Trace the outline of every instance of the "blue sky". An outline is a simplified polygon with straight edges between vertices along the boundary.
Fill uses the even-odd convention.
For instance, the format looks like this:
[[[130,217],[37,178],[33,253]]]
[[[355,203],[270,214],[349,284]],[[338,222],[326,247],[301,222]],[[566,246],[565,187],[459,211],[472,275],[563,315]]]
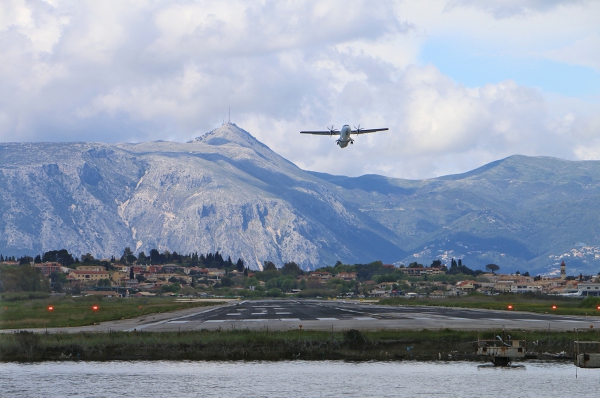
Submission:
[[[379,0],[265,1],[168,0],[79,0],[5,0],[0,3],[0,142],[79,141],[128,142],[167,140],[184,142],[220,126],[231,106],[232,120],[281,155],[305,169],[352,176],[378,174],[402,178],[425,178],[463,172],[511,155],[553,156],[571,160],[600,159],[600,1],[572,0]],[[341,150],[330,137],[300,136],[299,131],[346,125],[390,128],[388,132],[359,136],[354,145]]]
[[[424,43],[419,58],[421,63],[426,64],[430,63],[457,82],[469,87],[478,87],[490,83],[494,84],[509,79],[513,80],[520,85],[538,88],[543,92],[554,93],[567,97],[584,98],[593,101],[600,101],[600,72],[589,66],[573,65],[536,56],[504,56],[488,51],[482,46],[474,46],[459,40],[444,39],[442,40],[433,38]]]

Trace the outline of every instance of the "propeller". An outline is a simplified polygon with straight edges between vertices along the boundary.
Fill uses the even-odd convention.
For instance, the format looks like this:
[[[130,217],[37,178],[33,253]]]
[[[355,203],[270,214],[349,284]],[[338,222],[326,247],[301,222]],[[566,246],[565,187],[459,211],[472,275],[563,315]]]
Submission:
[[[359,123],[358,127],[354,127],[357,132],[357,134],[360,134],[361,132],[361,128]]]
[[[332,127],[327,127],[327,128],[330,132],[330,136],[333,135],[333,134],[338,132],[334,127],[334,125],[330,126]]]

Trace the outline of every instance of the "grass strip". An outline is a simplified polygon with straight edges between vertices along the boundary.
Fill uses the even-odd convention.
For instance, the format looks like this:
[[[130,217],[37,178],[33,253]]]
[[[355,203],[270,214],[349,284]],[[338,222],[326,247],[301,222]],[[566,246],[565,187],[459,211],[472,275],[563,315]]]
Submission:
[[[493,330],[481,332],[452,330],[448,329],[412,331],[407,330],[362,332],[355,330],[340,332],[310,331],[306,330],[277,331],[238,329],[217,331],[155,332],[131,332],[56,334],[36,334],[24,331],[0,336],[0,361],[89,360],[288,360],[292,359],[313,360],[333,359],[340,360],[487,360],[476,356],[477,339],[494,339],[498,332]],[[573,352],[574,332],[539,332],[506,331],[514,339],[527,339],[527,351],[534,352],[541,356],[542,352]],[[597,340],[599,336],[597,331],[579,332],[579,340]]]
[[[598,307],[600,304],[600,298],[596,297],[590,297],[583,300],[579,298],[568,297],[519,294],[501,294],[493,296],[489,296],[481,294],[470,294],[465,296],[438,298],[409,298],[397,297],[381,299],[378,304],[396,306],[435,306],[513,311],[523,311],[536,313],[562,315],[591,316],[600,316],[600,311]]]
[[[87,296],[83,297],[68,297],[15,301],[0,301],[0,329],[47,328],[92,325],[96,323],[114,320],[126,319],[149,314],[165,312],[190,308],[216,305],[219,302],[179,302],[171,298],[116,298],[104,299],[100,297]]]

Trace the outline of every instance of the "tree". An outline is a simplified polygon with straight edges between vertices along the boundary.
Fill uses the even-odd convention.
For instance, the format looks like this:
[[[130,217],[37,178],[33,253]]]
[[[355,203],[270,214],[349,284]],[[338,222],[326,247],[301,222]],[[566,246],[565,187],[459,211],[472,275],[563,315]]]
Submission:
[[[220,281],[222,287],[229,287],[234,285],[234,284],[233,280],[229,277],[227,276],[223,276]]]
[[[501,268],[498,265],[494,264],[488,264],[485,266],[486,270],[487,270],[493,273],[493,274]]]
[[[97,284],[97,286],[111,286],[111,283],[109,279],[105,278],[104,279],[100,279]]]
[[[269,297],[279,297],[283,295],[281,290],[278,288],[271,288],[266,292],[266,296]]]
[[[56,262],[60,263],[64,266],[68,266],[74,263],[75,261],[72,255],[65,249],[62,249],[57,251],[50,251],[43,254],[42,258],[42,262]]]
[[[0,267],[0,291],[5,292],[36,291],[49,292],[49,283],[48,279],[44,277],[39,269],[29,265],[24,265],[17,267]]]
[[[81,262],[86,263],[90,263],[94,261],[94,257],[89,253],[86,254],[81,256]]]
[[[154,264],[158,264],[162,263],[160,253],[155,249],[151,249],[150,252],[150,258],[152,263]]]
[[[282,275],[291,275],[295,277],[299,275],[303,274],[303,272],[301,268],[294,262],[289,262],[284,264],[280,271],[281,271]]]
[[[138,257],[138,261],[141,262],[146,262],[148,258],[147,257],[143,251],[139,253]]]
[[[277,269],[277,268],[273,262],[269,261],[264,261],[263,272],[268,271],[276,271]]]
[[[137,258],[133,253],[130,248],[131,247],[126,247],[121,258],[121,261],[127,263],[132,263],[138,260],[137,259]]]
[[[34,260],[34,263],[38,264],[42,262],[41,257],[39,254],[37,255],[36,256]]]
[[[431,266],[431,267],[435,268],[439,268],[443,265],[442,264],[441,260],[433,260]]]
[[[242,272],[245,271],[244,262],[239,258],[236,263],[236,268],[238,272]]]
[[[160,292],[169,292],[176,293],[180,291],[181,290],[181,286],[177,283],[174,283],[170,285],[162,285],[160,290],[162,291]]]

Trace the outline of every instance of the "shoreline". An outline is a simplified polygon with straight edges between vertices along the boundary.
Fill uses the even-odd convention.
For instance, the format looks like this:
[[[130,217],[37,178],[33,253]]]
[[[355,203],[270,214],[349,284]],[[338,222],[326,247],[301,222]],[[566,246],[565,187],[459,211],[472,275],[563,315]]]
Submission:
[[[406,330],[363,332],[354,329],[341,332],[309,331],[277,331],[236,329],[216,331],[156,332],[132,332],[53,334],[38,334],[25,331],[0,335],[0,362],[89,361],[174,360],[305,360],[392,361],[405,360],[428,361],[446,361],[465,360],[481,362],[489,362],[488,358],[476,355],[477,340],[494,338],[494,331],[426,330],[416,331]],[[528,332],[507,330],[514,338],[527,339],[528,359],[556,360],[542,356],[544,352],[565,352],[572,357],[575,334],[571,332]],[[580,338],[596,340],[598,336],[597,332],[580,333]]]

